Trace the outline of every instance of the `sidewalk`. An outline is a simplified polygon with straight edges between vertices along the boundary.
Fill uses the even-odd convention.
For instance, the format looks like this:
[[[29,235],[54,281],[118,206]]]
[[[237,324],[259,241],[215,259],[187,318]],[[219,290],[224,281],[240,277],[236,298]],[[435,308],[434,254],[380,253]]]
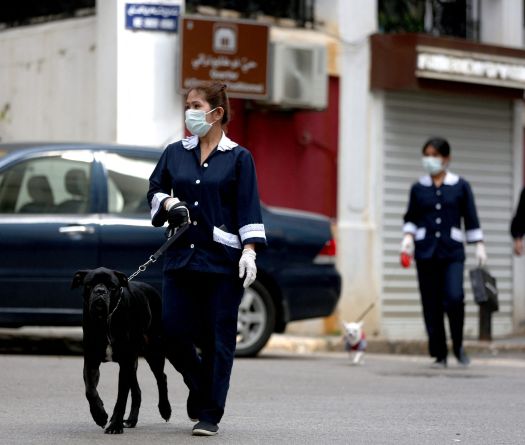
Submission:
[[[82,331],[80,327],[28,327],[17,329],[0,329],[0,353],[28,354],[82,355]],[[283,352],[301,354],[307,354],[317,352],[340,352],[344,351],[342,339],[340,336],[302,336],[283,334],[274,334],[263,351],[268,352]],[[470,355],[496,356],[502,355],[525,355],[525,335],[493,340],[489,342],[465,339],[465,348]],[[384,353],[414,355],[427,355],[427,345],[426,340],[391,340],[367,338],[368,344],[367,353]]]

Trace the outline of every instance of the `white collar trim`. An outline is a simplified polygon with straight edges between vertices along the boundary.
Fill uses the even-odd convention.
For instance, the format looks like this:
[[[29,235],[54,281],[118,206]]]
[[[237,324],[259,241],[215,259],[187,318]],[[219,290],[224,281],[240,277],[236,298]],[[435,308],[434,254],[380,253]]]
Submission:
[[[223,152],[231,150],[238,145],[238,144],[227,137],[223,131],[222,136],[217,147],[218,150]],[[194,135],[189,137],[182,139],[182,143],[183,147],[187,150],[191,150],[195,148],[199,143],[199,137]]]
[[[451,186],[457,184],[459,180],[459,176],[451,172],[447,171],[447,172],[444,179],[443,184]],[[424,186],[428,187],[432,186],[433,182],[430,175],[424,175],[426,176],[422,176],[419,180],[419,183]]]

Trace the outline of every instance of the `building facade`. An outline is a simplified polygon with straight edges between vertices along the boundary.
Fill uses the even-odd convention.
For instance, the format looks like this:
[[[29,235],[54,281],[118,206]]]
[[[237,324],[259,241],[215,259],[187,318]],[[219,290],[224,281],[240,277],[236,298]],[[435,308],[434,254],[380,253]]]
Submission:
[[[525,329],[525,303],[524,260],[513,257],[508,225],[523,183],[523,82],[507,74],[520,69],[525,60],[523,45],[523,2],[486,0],[472,1],[478,23],[476,42],[417,34],[380,34],[378,3],[370,0],[316,0],[314,29],[296,29],[274,20],[270,25],[272,43],[323,46],[326,55],[323,71],[327,100],[320,106],[286,106],[243,99],[231,100],[234,117],[229,129],[231,137],[251,149],[256,160],[262,199],[268,204],[319,212],[333,218],[338,244],[338,266],[343,278],[343,291],[336,319],[355,320],[371,303],[375,304],[365,319],[367,335],[391,338],[425,338],[414,267],[405,271],[399,265],[402,218],[407,203],[409,187],[420,175],[420,147],[429,136],[440,135],[450,140],[452,147],[452,170],[471,181],[485,234],[490,268],[498,280],[502,308],[493,317],[493,335],[507,335]],[[127,10],[130,5],[164,4],[185,13],[184,1],[103,0],[96,3],[95,15],[0,31],[0,140],[80,140],[161,146],[184,135],[183,97],[177,86],[180,67],[180,39],[178,29],[158,32],[129,28]],[[473,54],[479,58],[477,68],[485,73],[438,71],[435,60],[455,65],[464,63]],[[467,296],[466,336],[477,337],[477,311],[465,276]],[[296,329],[311,332],[325,332],[326,323],[317,321]],[[507,67],[506,75],[490,76],[487,66]],[[468,248],[467,272],[473,264],[473,252]]]

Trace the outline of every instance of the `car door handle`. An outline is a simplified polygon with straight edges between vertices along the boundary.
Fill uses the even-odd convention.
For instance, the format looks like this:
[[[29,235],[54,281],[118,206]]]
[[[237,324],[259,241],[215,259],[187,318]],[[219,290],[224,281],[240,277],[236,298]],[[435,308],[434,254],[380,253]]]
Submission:
[[[59,233],[72,234],[81,234],[85,233],[87,234],[91,234],[95,233],[95,228],[91,226],[77,225],[70,225],[68,226],[63,226],[58,229]]]

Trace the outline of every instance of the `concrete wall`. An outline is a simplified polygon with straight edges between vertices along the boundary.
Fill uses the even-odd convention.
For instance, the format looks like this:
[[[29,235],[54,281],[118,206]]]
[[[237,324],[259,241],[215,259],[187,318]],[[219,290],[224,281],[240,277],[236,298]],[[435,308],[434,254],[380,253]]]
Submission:
[[[178,72],[179,34],[149,31],[134,31],[125,29],[125,4],[134,1],[116,0],[97,1],[97,15],[87,18],[58,21],[0,32],[0,141],[31,140],[109,142],[162,146],[171,140],[180,138],[183,133],[183,97],[176,89]],[[162,2],[181,5],[182,1],[165,0]]]
[[[95,110],[96,36],[96,17],[87,17],[13,29],[0,32],[0,137],[2,142],[18,140],[73,140],[90,141],[96,138]]]
[[[183,135],[184,128],[182,95],[176,89],[177,81],[179,50],[179,34],[150,31],[134,31],[125,29],[125,4],[135,2],[123,0],[104,0],[97,3],[99,57],[97,74],[98,82],[98,139],[132,144],[163,145],[169,140],[178,139]],[[182,1],[163,0],[163,4],[179,4],[183,10]]]

